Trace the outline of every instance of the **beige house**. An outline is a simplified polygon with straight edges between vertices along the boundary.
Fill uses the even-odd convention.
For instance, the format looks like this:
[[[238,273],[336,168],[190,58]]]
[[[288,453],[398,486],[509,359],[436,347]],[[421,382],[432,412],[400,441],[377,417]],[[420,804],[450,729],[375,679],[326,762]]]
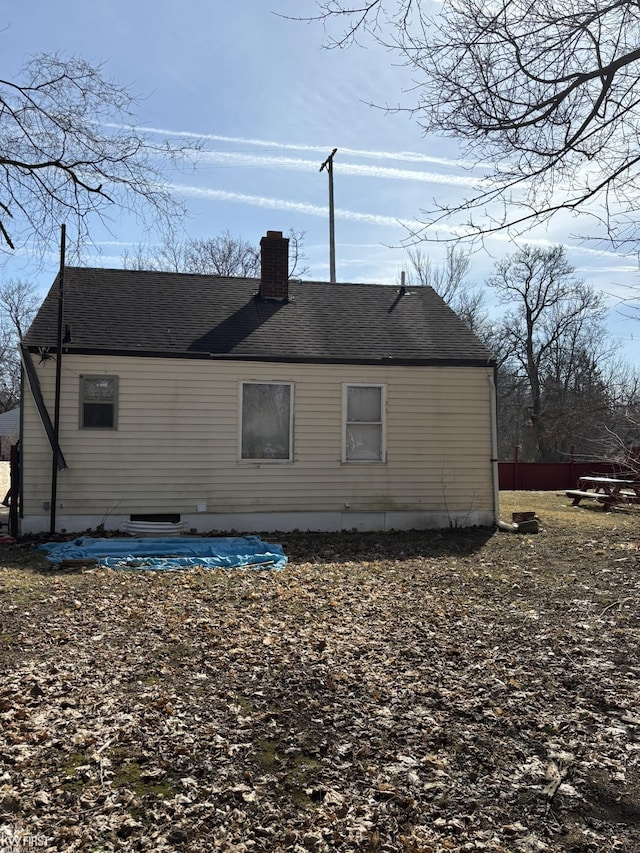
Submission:
[[[262,271],[261,280],[139,271],[65,268],[61,356],[57,354],[59,282],[55,281],[24,341],[25,381],[21,448],[21,533],[50,530],[52,498],[56,530],[134,529],[136,524],[165,524],[196,531],[382,530],[494,524],[497,516],[497,470],[495,446],[494,363],[490,354],[431,288],[288,281],[288,240],[270,231],[261,241]],[[57,367],[59,371],[57,475],[53,476]]]

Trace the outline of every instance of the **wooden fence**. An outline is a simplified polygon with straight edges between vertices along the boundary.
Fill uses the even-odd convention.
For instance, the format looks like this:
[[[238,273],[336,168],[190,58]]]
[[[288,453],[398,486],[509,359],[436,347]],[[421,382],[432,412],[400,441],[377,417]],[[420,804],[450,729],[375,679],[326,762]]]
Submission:
[[[556,463],[530,462],[519,462],[517,448],[512,462],[499,462],[499,490],[525,490],[540,491],[561,490],[575,488],[579,477],[587,475],[605,476],[614,476],[628,473],[628,469],[624,464],[612,462],[595,461],[575,461],[572,456],[568,461]]]

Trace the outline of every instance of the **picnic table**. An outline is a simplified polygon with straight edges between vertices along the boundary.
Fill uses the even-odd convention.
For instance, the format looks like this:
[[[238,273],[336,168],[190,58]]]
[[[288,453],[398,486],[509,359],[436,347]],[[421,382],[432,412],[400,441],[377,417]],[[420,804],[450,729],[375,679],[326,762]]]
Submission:
[[[582,499],[596,500],[602,504],[604,510],[610,509],[613,505],[629,503],[640,504],[640,480],[629,478],[620,478],[601,476],[580,476],[578,480],[578,488],[574,490],[566,490],[566,496],[572,498],[572,505],[577,507]]]

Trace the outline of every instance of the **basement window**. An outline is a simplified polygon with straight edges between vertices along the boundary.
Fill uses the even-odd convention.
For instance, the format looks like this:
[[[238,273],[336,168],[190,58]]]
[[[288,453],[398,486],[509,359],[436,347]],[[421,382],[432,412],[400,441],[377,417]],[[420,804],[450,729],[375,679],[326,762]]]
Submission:
[[[87,429],[117,429],[118,376],[80,376],[80,428]]]
[[[241,382],[240,419],[240,460],[285,461],[293,461],[293,383],[259,382]]]
[[[343,389],[343,462],[384,462],[386,458],[385,439],[385,385],[376,385],[344,384]]]

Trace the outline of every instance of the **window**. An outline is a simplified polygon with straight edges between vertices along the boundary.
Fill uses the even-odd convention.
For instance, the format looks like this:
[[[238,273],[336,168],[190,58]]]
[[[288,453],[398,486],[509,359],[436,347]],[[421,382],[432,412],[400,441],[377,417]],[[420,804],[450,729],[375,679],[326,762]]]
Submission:
[[[381,385],[343,385],[343,416],[344,420],[343,439],[343,461],[374,462],[385,462],[385,426],[384,419],[385,401],[384,396],[385,387]]]
[[[117,429],[118,376],[80,376],[80,427],[88,429]]]
[[[248,460],[292,460],[293,396],[293,385],[289,383],[271,383],[243,382],[241,388],[241,415],[240,438],[241,449],[240,458]]]

